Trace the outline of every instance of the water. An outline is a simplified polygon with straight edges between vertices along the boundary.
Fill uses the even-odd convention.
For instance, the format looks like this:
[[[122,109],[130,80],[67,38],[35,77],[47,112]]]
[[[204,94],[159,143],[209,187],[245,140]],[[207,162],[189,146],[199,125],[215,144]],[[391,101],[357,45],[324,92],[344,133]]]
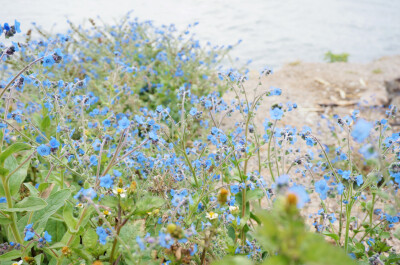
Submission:
[[[350,54],[349,60],[355,62],[366,62],[387,55],[400,54],[400,0],[245,0],[111,0],[13,0],[0,0],[0,22],[11,22],[16,18],[21,22],[23,30],[27,30],[31,22],[35,22],[49,30],[58,31],[67,29],[66,18],[78,23],[89,17],[96,18],[98,14],[105,22],[113,22],[130,10],[134,10],[133,15],[145,20],[153,20],[157,24],[175,23],[182,30],[185,25],[196,21],[200,22],[195,31],[199,39],[217,44],[234,44],[240,39],[244,40],[232,53],[233,58],[239,57],[243,63],[253,58],[252,67],[258,69],[265,66],[279,67],[284,63],[298,60],[307,61],[323,61],[324,53],[330,50],[335,53],[346,52]]]

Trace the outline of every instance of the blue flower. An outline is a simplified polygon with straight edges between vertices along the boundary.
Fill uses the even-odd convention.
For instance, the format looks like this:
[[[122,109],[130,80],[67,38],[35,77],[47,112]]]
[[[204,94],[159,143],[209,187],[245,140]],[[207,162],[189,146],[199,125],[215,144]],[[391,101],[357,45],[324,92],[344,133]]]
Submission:
[[[141,250],[145,250],[145,246],[141,238],[139,237],[141,236],[137,236],[136,238],[136,242],[137,242]]]
[[[35,235],[33,228],[33,224],[29,224],[25,226],[24,233],[25,234],[24,241],[29,241],[33,239]]]
[[[37,152],[40,153],[38,154],[42,156],[46,156],[50,155],[51,151],[51,148],[48,146],[43,144],[37,147]]]
[[[98,164],[98,160],[96,155],[92,155],[90,158],[90,165],[92,166],[96,166]]]
[[[276,179],[276,184],[279,186],[283,186],[288,184],[290,179],[289,175],[285,174],[280,176]]]
[[[100,186],[104,188],[108,188],[107,189],[112,187],[113,185],[113,181],[112,177],[108,174],[100,178]]]
[[[327,197],[327,193],[329,189],[329,187],[324,179],[321,180],[315,183],[315,191],[320,194],[319,195],[322,200],[325,200]]]
[[[230,189],[232,194],[234,194],[234,195],[238,193],[239,191],[239,185],[235,184],[236,185],[231,185]]]
[[[344,185],[341,183],[340,182],[337,186],[337,191],[339,195],[342,195],[344,190]]]
[[[93,200],[97,195],[96,191],[92,188],[88,188],[88,189],[81,188],[78,192],[74,197],[75,199],[82,200],[82,198],[86,197],[91,199]]]
[[[378,155],[379,154],[375,151],[373,146],[371,146],[373,145],[369,143],[364,145],[359,149],[359,153],[363,155],[365,159],[373,159],[377,157]]]
[[[118,121],[119,128],[122,130],[129,128],[130,124],[130,121],[125,117],[124,117]]]
[[[368,137],[372,128],[373,128],[373,124],[363,119],[359,119],[352,129],[351,135],[354,139],[355,141],[360,143],[366,140]]]
[[[197,109],[193,107],[193,109],[192,107],[189,113],[190,115],[195,116],[197,113]]]
[[[8,23],[4,23],[4,30],[9,31],[10,31],[10,27]]]
[[[20,26],[20,22],[19,22],[16,20],[15,19],[14,27],[17,33],[20,33],[21,31]]]
[[[192,248],[190,250],[190,255],[192,256],[196,253],[197,253],[198,248],[197,245],[198,244],[194,244]]]
[[[108,234],[106,230],[102,227],[97,227],[96,230],[97,235],[99,236],[99,240],[100,244],[105,245],[107,243],[106,240],[108,236]]]
[[[280,120],[282,117],[284,113],[279,107],[276,107],[270,110],[271,119],[276,120]]]
[[[52,236],[46,231],[45,230],[43,237],[46,241],[47,242],[52,242]]]
[[[154,141],[158,141],[158,137],[156,133],[154,131],[150,131],[149,134],[149,138]]]
[[[55,62],[54,57],[53,59],[53,55],[48,55],[44,57],[43,60],[43,66],[46,67],[51,67]]]
[[[350,170],[344,171],[340,169],[339,168],[338,172],[342,177],[344,179],[348,180],[350,178],[351,172]]]
[[[357,177],[356,175],[356,182],[358,186],[362,185],[363,183],[363,176],[362,175],[358,175]]]
[[[279,88],[271,86],[270,89],[271,89],[270,94],[270,96],[277,95],[275,96],[280,96],[282,94],[282,90]]]
[[[107,128],[111,126],[111,121],[109,119],[105,119],[102,123],[105,128]]]
[[[288,190],[290,194],[291,193],[292,193],[296,195],[298,199],[297,204],[297,208],[303,208],[305,204],[305,203],[309,202],[310,199],[304,187],[300,185],[294,185]]]
[[[306,137],[306,144],[309,146],[314,146],[315,144],[315,142],[313,138],[311,137]]]
[[[6,203],[7,201],[6,197],[0,197],[0,203]]]
[[[61,145],[60,144],[53,136],[49,142],[51,148],[57,148]]]
[[[169,248],[174,244],[174,240],[172,239],[170,235],[162,232],[159,232],[159,242],[160,246],[165,248]]]

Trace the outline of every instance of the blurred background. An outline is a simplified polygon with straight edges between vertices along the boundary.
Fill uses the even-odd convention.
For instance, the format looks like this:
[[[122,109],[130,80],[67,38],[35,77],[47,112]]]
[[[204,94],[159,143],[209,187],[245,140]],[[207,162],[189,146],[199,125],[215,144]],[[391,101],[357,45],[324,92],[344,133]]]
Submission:
[[[137,17],[141,20],[153,20],[157,25],[175,23],[178,29],[184,29],[188,23],[200,22],[194,31],[199,39],[221,45],[237,44],[238,40],[242,40],[241,44],[231,52],[232,59],[239,58],[240,62],[252,61],[251,68],[258,69],[267,66],[278,68],[284,64],[298,60],[309,62],[319,62],[324,60],[324,54],[329,51],[333,53],[349,53],[349,62],[367,62],[388,55],[400,54],[400,0],[266,0],[167,0],[34,0],[1,0],[0,18],[2,23],[16,19],[21,22],[21,29],[25,32],[31,27],[31,23],[35,22],[47,30],[56,32],[68,29],[67,19],[77,23],[90,24],[84,19],[101,17],[105,22],[117,21],[129,11],[133,10],[132,17]]]

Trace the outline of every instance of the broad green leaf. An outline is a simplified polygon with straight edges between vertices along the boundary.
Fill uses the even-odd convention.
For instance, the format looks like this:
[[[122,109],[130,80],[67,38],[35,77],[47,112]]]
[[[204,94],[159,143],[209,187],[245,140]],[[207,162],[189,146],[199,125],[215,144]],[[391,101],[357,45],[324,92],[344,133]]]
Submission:
[[[46,225],[45,229],[52,237],[52,242],[60,242],[66,232],[66,228],[64,223],[62,222],[51,219],[49,219]]]
[[[258,200],[264,197],[265,195],[265,193],[260,189],[256,189],[252,190],[247,190],[246,193],[246,201],[251,201]]]
[[[153,209],[161,207],[164,203],[164,200],[161,198],[159,197],[147,196],[139,200],[138,204],[137,202],[135,213],[139,215],[144,214],[148,212],[153,210]]]
[[[83,236],[82,241],[83,245],[88,249],[94,249],[98,243],[98,238],[99,238],[95,230],[91,229],[88,229]]]
[[[136,238],[137,236],[141,236],[141,237],[145,235],[145,225],[143,221],[139,220],[136,221],[132,223],[128,223],[124,226],[122,228],[120,232],[120,236],[121,238],[126,244],[131,245],[136,245]]]
[[[311,233],[307,233],[307,235],[305,239],[300,250],[302,254],[302,259],[305,264],[316,264],[335,265],[339,264],[344,265],[353,265],[357,264],[341,249],[328,243],[319,235]]]
[[[40,126],[42,130],[42,131],[47,132],[47,129],[50,127],[51,123],[50,117],[48,115],[44,117],[41,122]]]
[[[52,183],[41,183],[38,188],[38,191],[41,192],[48,188],[51,184]]]
[[[21,252],[16,250],[12,250],[12,251],[6,253],[2,255],[0,255],[0,261],[8,261],[21,257],[22,253]]]
[[[94,259],[92,255],[90,255],[90,253],[84,249],[76,248],[72,248],[73,252],[75,252],[80,257],[84,259],[90,264],[93,260]]]
[[[66,224],[69,230],[69,232],[74,233],[76,233],[79,229],[79,227],[77,227],[78,220],[73,216],[73,206],[68,203],[64,206],[63,211],[63,217]]]
[[[26,163],[20,168],[10,177],[9,182],[10,192],[12,196],[16,195],[19,191],[21,186],[25,179],[27,175],[27,171],[30,164],[30,161]],[[5,162],[5,167],[11,172],[15,170],[19,165],[16,159],[12,156],[8,158],[7,158]],[[21,161],[25,161],[26,157],[21,160]]]
[[[40,198],[30,196],[32,197],[27,197],[25,198],[21,201],[16,204],[15,204],[13,208],[9,208],[7,209],[5,205],[1,205],[2,209],[7,212],[16,212],[33,211],[37,211],[42,209],[46,207],[47,205],[46,201]]]
[[[48,219],[59,209],[64,205],[66,200],[70,197],[71,193],[72,192],[68,189],[64,189],[56,192],[52,194],[48,197],[46,201],[48,205],[44,208],[39,211],[34,213],[32,220],[32,224],[33,223],[38,225],[35,225],[36,229],[43,230],[46,224]]]
[[[41,265],[43,261],[44,257],[44,255],[42,254],[40,254],[34,257],[35,262],[36,260],[36,265]]]
[[[9,219],[3,216],[0,216],[0,224],[5,225],[12,223],[13,222]]]
[[[20,151],[28,150],[32,148],[31,145],[24,143],[14,143],[5,150],[0,154],[0,164],[3,164],[8,157],[13,154]]]

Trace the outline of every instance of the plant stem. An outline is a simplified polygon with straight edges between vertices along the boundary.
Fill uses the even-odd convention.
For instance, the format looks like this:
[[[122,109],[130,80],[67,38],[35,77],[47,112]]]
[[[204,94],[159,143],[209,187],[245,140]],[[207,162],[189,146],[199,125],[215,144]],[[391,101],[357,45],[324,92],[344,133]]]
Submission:
[[[346,206],[346,220],[345,237],[345,241],[344,248],[346,254],[348,252],[349,234],[350,222],[351,216],[352,202],[351,200],[353,187],[352,189],[352,183],[350,182],[348,194],[347,198],[349,202],[348,203]]]
[[[22,239],[18,230],[16,217],[16,213],[15,212],[11,212],[10,214],[10,218],[12,222],[10,225],[12,232],[16,241],[21,244],[23,243]],[[5,176],[2,175],[1,177],[3,186],[5,193],[8,208],[13,208],[13,203],[12,198],[10,192],[9,186]]]

